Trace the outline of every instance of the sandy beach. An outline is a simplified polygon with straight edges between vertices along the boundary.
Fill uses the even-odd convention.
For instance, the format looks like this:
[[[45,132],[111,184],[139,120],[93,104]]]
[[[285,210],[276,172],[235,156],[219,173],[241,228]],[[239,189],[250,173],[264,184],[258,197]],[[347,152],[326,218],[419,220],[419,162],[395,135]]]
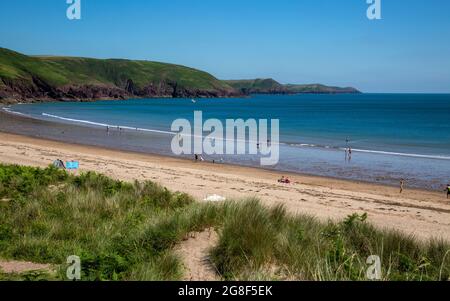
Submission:
[[[433,237],[450,240],[450,202],[443,193],[432,191],[406,189],[403,194],[399,194],[399,189],[395,187],[329,178],[298,175],[275,172],[254,168],[207,163],[196,163],[189,160],[108,149],[104,148],[59,142],[0,132],[0,162],[4,163],[46,167],[56,159],[66,160],[77,160],[81,163],[79,172],[94,171],[119,179],[127,181],[140,180],[152,180],[172,190],[189,193],[201,202],[209,195],[217,194],[230,199],[240,199],[254,197],[261,199],[267,205],[283,204],[291,213],[310,214],[322,220],[343,218],[354,213],[368,213],[370,221],[379,227],[394,228],[422,239]],[[288,185],[276,182],[283,175],[289,175],[293,183]]]

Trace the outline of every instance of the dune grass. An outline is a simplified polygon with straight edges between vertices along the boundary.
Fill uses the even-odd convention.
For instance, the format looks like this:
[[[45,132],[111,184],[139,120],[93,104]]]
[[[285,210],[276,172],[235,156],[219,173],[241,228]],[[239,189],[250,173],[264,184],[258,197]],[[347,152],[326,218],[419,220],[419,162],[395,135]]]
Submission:
[[[83,279],[92,280],[149,279],[159,280],[166,279],[177,280],[181,274],[181,266],[178,259],[169,252],[172,247],[187,234],[193,224],[178,224],[180,211],[189,207],[192,211],[196,207],[192,198],[185,194],[171,192],[151,182],[131,184],[113,180],[101,175],[89,173],[76,177],[54,168],[41,169],[13,166],[0,166],[0,251],[0,257],[11,259],[22,260],[60,265],[71,255],[80,256],[83,266]],[[65,275],[62,265],[61,278]]]
[[[186,194],[172,192],[152,182],[141,182],[128,183],[114,180],[96,173],[86,173],[79,176],[73,176],[51,167],[44,169],[0,164],[0,258],[52,264],[58,268],[57,274],[31,273],[20,275],[8,275],[0,273],[0,280],[65,280],[66,258],[71,255],[78,255],[82,260],[82,280],[177,280],[182,278],[184,272],[182,261],[174,251],[174,247],[188,237],[189,233],[213,227],[219,234],[219,242],[210,251],[211,262],[225,280],[366,280],[367,256],[378,255],[382,259],[382,280],[448,280],[450,276],[450,247],[446,242],[434,240],[423,242],[398,232],[377,229],[366,222],[366,215],[353,215],[340,222],[323,223],[309,216],[292,216],[281,206],[267,208],[257,200],[231,201],[220,203],[198,203]]]
[[[231,211],[224,221],[218,244],[211,252],[213,262],[224,278],[229,280],[242,279],[255,279],[278,280],[286,279],[307,280],[366,280],[367,262],[368,256],[375,255],[380,257],[382,265],[382,280],[412,280],[416,281],[433,280],[448,280],[450,276],[450,245],[443,241],[437,240],[422,242],[410,236],[391,230],[379,230],[366,222],[367,215],[353,215],[338,223],[334,222],[322,223],[309,216],[290,216],[281,205],[271,209],[263,206],[256,200],[251,200],[241,204],[236,203],[230,206]]]

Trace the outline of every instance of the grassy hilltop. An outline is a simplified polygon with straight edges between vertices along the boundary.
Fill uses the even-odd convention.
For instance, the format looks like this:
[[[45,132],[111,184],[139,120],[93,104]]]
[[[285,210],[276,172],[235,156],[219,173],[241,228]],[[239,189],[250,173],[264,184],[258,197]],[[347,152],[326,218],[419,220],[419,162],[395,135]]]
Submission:
[[[104,60],[87,58],[42,56],[43,57],[28,56],[0,47],[0,99],[37,100],[55,99],[84,100],[107,98],[154,97],[222,97],[239,95],[236,91],[225,83],[205,72],[182,66],[156,62],[113,59]]]
[[[366,215],[353,215],[341,221],[320,222],[313,217],[288,214],[282,205],[268,209],[256,200],[229,201],[217,203],[199,203],[186,194],[172,192],[152,182],[120,182],[92,172],[76,176],[54,168],[43,169],[0,164],[0,263],[9,260],[29,261],[53,266],[53,271],[33,272],[13,274],[0,271],[0,280],[66,280],[66,257],[73,255],[81,257],[82,280],[179,280],[186,274],[183,259],[176,251],[177,245],[190,238],[193,231],[204,231],[211,228],[218,232],[218,240],[209,251],[210,264],[223,280],[366,280],[367,258],[373,254],[381,258],[382,280],[450,280],[450,246],[447,242],[434,240],[424,242],[395,231],[378,229],[366,222]]]
[[[273,79],[251,79],[249,80],[230,80],[224,81],[229,85],[245,94],[267,94],[272,93],[277,94],[281,94],[287,92],[284,86]]]
[[[51,101],[56,100],[85,101],[103,99],[121,99],[145,97],[232,97],[253,94],[269,94],[324,93],[328,94],[343,93],[359,93],[357,89],[333,87],[318,84],[308,85],[283,85],[272,79],[238,80],[222,81],[205,72],[182,66],[158,62],[117,59],[98,59],[74,57],[40,56],[29,56],[0,47],[0,103],[17,102]]]
[[[353,87],[340,87],[328,86],[320,84],[291,84],[283,85],[273,79],[252,79],[250,80],[230,80],[224,81],[228,84],[239,91],[245,94],[298,94],[302,93],[309,94],[349,94],[362,93]]]

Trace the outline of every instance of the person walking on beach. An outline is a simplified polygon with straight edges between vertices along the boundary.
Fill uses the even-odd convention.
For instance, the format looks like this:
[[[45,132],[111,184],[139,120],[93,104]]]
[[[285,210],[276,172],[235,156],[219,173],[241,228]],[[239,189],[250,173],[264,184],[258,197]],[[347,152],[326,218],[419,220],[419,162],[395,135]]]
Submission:
[[[400,194],[402,194],[404,189],[405,180],[403,179],[401,179],[400,184]]]
[[[446,188],[447,194],[447,199],[449,199],[450,193],[450,183],[448,184],[447,185],[447,190]]]
[[[348,162],[346,161],[351,161],[352,151],[351,147],[349,145],[350,139],[348,138],[346,138],[345,156],[345,161]]]

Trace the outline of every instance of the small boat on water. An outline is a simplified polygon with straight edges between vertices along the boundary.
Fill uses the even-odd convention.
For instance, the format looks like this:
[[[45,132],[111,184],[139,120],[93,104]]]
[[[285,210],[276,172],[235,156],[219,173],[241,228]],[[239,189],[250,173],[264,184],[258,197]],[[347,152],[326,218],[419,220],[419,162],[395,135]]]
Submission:
[[[197,102],[195,99],[191,99],[192,102],[195,103]]]

